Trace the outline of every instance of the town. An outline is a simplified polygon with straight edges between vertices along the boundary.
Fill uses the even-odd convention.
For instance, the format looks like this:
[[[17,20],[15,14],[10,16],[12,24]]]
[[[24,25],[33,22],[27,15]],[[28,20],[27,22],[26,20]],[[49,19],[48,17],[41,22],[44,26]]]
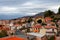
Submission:
[[[45,13],[44,16],[36,15],[38,16],[29,16],[15,19],[7,20],[0,20],[0,38],[10,36],[11,37],[12,36],[16,36],[24,38],[27,40],[59,40],[60,38],[60,7],[57,14],[54,14],[52,15],[53,12],[49,10],[45,12],[43,13]]]

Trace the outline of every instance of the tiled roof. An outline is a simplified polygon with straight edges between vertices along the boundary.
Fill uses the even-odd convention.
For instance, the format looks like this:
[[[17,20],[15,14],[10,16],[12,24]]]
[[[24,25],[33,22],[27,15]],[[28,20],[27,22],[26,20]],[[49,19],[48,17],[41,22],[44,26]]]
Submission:
[[[33,27],[36,28],[42,28],[42,26],[38,24],[37,24]]]
[[[53,19],[49,17],[45,17],[45,21],[51,20]]]
[[[25,38],[15,37],[7,37],[3,38],[0,38],[0,40],[25,40]]]
[[[55,29],[57,27],[53,26],[45,26],[45,28],[50,29],[51,28]]]

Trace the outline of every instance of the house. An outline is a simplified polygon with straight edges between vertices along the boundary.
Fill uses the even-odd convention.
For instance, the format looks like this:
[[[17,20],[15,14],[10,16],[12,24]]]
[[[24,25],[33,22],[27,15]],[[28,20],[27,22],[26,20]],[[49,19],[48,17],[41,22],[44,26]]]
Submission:
[[[39,24],[35,24],[37,25],[33,26],[33,32],[39,32],[40,28],[41,28],[43,27]]]
[[[47,25],[44,27],[48,30],[46,30],[46,35],[48,35],[52,36],[57,34],[57,28],[54,23],[54,25],[49,24],[51,25]]]
[[[53,19],[49,17],[45,17],[44,19],[46,23],[47,22],[53,20]]]

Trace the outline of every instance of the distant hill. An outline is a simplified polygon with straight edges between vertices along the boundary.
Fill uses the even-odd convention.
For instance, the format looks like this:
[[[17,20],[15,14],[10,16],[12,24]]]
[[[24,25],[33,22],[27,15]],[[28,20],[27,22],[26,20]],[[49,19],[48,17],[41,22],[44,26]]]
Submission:
[[[42,13],[39,13],[33,16],[35,17],[40,16],[44,16],[44,12],[40,12]]]
[[[31,18],[39,16],[44,16],[44,12],[42,12],[35,15],[31,16],[24,16],[20,18],[24,18],[33,17]]]
[[[41,12],[37,14],[32,16],[23,16],[22,18],[22,15],[18,16],[20,15],[13,16],[13,15],[8,16],[10,15],[0,15],[0,19],[5,20],[14,20],[24,18],[31,17],[43,16],[44,16],[44,12]],[[4,18],[3,19],[3,17],[4,17]]]

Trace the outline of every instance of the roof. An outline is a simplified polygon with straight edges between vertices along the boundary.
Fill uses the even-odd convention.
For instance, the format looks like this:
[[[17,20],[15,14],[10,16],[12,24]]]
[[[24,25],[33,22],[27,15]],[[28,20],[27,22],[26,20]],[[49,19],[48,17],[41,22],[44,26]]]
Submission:
[[[0,38],[0,40],[26,40],[24,38],[14,37],[9,37],[5,38]]]
[[[53,20],[53,19],[49,17],[45,17],[45,21]]]
[[[52,28],[53,29],[57,28],[55,27],[57,26],[45,26],[45,28],[50,29]]]
[[[36,28],[41,28],[43,27],[39,24],[37,24],[33,27]]]

